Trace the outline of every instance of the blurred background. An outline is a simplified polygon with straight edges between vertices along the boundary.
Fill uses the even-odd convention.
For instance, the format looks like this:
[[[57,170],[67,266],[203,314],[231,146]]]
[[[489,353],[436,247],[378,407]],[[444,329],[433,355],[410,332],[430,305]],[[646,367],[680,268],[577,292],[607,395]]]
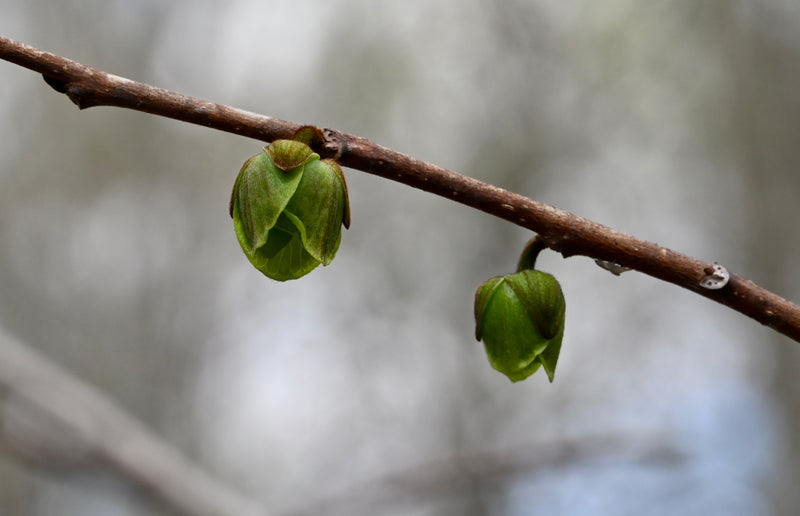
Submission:
[[[800,381],[800,345],[720,305],[633,271],[616,278],[586,258],[543,253],[538,266],[558,276],[567,297],[567,328],[554,384],[542,372],[517,385],[490,368],[481,343],[474,341],[472,305],[475,288],[490,276],[511,272],[530,232],[461,205],[356,171],[347,171],[353,219],[334,264],[295,282],[275,283],[252,268],[238,246],[226,206],[240,164],[262,146],[255,141],[146,114],[101,106],[81,112],[32,72],[0,60],[0,324],[2,331],[94,387],[212,477],[272,515],[325,514],[358,515],[791,515],[800,508]],[[789,299],[800,300],[798,217],[800,213],[800,5],[788,0],[558,2],[543,0],[308,1],[0,0],[0,34],[124,77],[275,117],[343,130],[710,262],[715,261]],[[7,385],[0,392],[0,512],[4,515],[166,515],[175,510],[102,463],[59,461],[58,440],[48,440],[47,459],[8,429],[16,408]]]

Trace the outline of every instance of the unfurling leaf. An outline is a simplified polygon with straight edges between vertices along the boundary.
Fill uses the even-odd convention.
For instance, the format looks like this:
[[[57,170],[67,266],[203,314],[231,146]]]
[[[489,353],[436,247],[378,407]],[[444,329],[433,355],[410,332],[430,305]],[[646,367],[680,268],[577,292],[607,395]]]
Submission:
[[[245,254],[254,266],[268,277],[280,281],[299,278],[309,273],[321,263],[326,266],[333,260],[341,240],[341,226],[349,227],[349,205],[344,177],[338,165],[328,160],[322,160],[305,143],[289,140],[276,140],[261,153],[247,160],[241,170],[235,183],[231,199],[231,213],[237,238]]]
[[[514,382],[524,380],[543,366],[548,377],[552,383],[563,337],[565,318],[565,300],[559,284],[552,275],[536,270],[527,269],[513,274],[489,279],[478,288],[475,299],[476,338],[483,341],[491,365]]]

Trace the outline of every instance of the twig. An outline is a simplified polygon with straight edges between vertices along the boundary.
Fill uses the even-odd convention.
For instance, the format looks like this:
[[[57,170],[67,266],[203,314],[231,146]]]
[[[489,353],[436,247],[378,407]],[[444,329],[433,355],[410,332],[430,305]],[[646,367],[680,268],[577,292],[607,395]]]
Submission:
[[[20,458],[35,466],[58,470],[87,466],[99,462],[128,482],[141,489],[179,514],[190,516],[215,516],[224,515],[263,516],[264,512],[256,503],[217,481],[162,440],[131,415],[126,413],[92,386],[88,385],[0,329],[0,443]]]
[[[800,307],[740,276],[733,273],[720,289],[720,282],[713,282],[714,288],[708,288],[708,277],[714,273],[714,265],[617,231],[567,212],[380,146],[364,138],[330,129],[321,132],[324,136],[313,148],[324,157],[335,157],[343,165],[412,186],[486,212],[538,233],[547,247],[559,252],[565,257],[583,255],[644,273],[687,289],[732,308],[793,339],[800,342]],[[0,36],[0,58],[41,73],[50,85],[67,96],[82,109],[100,105],[128,108],[210,127],[267,142],[291,137],[302,125],[245,111],[168,91],[113,75]]]

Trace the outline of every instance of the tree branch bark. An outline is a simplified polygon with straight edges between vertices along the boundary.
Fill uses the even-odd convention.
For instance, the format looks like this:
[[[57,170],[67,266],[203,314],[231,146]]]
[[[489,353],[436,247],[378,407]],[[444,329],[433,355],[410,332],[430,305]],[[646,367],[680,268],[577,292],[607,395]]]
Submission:
[[[700,283],[713,272],[713,265],[614,230],[576,215],[383,147],[361,137],[326,128],[323,138],[312,147],[323,156],[336,158],[341,165],[393,180],[449,199],[496,216],[538,233],[548,247],[565,256],[582,255],[617,264],[679,286],[725,305],[795,340],[800,342],[800,307],[752,282],[733,273],[723,288],[709,289]],[[65,94],[81,109],[101,105],[127,108],[201,125],[267,142],[290,137],[303,125],[241,110],[147,85],[104,72],[0,36],[0,58],[41,73],[52,87]]]

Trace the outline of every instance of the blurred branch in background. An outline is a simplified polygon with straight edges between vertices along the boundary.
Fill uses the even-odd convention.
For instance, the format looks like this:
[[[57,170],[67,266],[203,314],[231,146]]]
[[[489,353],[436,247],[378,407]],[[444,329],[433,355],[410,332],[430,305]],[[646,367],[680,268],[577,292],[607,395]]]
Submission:
[[[283,516],[375,514],[391,506],[401,506],[411,500],[417,501],[421,498],[440,498],[478,492],[488,492],[500,485],[512,485],[514,481],[565,468],[586,466],[588,462],[621,461],[646,466],[682,468],[686,459],[683,453],[669,442],[668,436],[655,434],[623,436],[585,436],[573,439],[560,439],[555,442],[516,447],[512,451],[476,454],[428,463],[409,470],[384,476],[364,485],[360,485],[336,495],[316,500],[313,505],[300,508]]]
[[[91,386],[76,378],[31,348],[0,330],[0,445],[32,466],[49,471],[95,468],[99,464],[180,514],[191,516],[237,515],[252,516],[264,514],[257,504],[214,479],[149,430],[145,426]]]
[[[537,232],[549,247],[565,256],[586,255],[616,267],[633,269],[682,287],[732,308],[793,339],[800,342],[800,307],[752,282],[720,268],[724,273],[724,282],[715,279],[715,266],[617,231],[564,211],[385,148],[363,138],[327,129],[314,149],[325,157],[333,157],[345,166],[397,181],[475,208]],[[81,108],[103,105],[128,108],[184,121],[267,141],[291,137],[301,125],[224,106],[115,76],[0,36],[0,58],[42,73],[48,84],[66,95]]]

